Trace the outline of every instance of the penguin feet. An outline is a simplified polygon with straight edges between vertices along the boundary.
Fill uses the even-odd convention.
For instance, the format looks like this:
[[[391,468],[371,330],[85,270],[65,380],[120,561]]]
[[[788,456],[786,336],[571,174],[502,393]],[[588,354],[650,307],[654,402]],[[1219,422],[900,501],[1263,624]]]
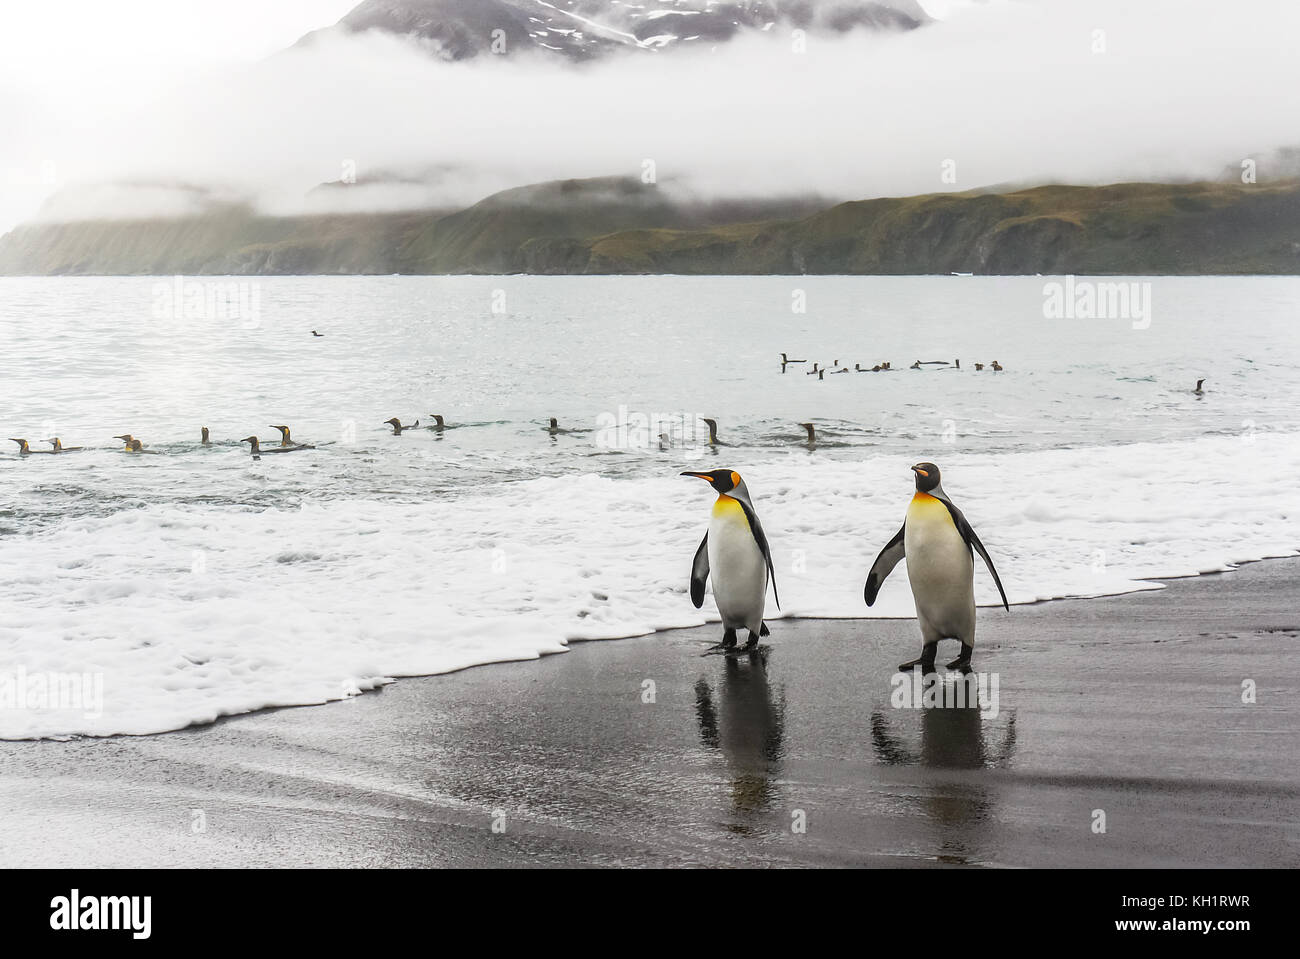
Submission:
[[[963,645],[961,653],[958,658],[950,662],[946,666],[947,669],[955,669],[964,674],[969,674],[972,670],[971,661],[974,647]]]
[[[708,652],[726,652],[735,651],[737,644],[737,638],[735,629],[725,629],[724,634],[723,641],[709,648]]]
[[[759,635],[750,630],[744,650],[748,652],[752,652],[757,650],[759,643]]]
[[[904,672],[912,670],[918,666],[922,667],[923,673],[936,673],[935,658],[938,644],[932,644],[924,647],[921,657],[900,665],[897,671]]]

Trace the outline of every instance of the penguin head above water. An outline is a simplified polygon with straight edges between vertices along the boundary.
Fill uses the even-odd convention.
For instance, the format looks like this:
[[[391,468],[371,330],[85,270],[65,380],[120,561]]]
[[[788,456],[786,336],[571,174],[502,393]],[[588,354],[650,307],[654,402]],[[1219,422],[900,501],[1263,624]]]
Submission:
[[[706,472],[685,471],[679,475],[689,476],[706,480],[716,492],[747,501],[749,496],[744,481],[737,472],[727,469],[720,469]]]
[[[938,488],[940,484],[941,475],[939,469],[934,463],[924,462],[910,467],[915,474],[915,487],[918,492],[928,493]]]

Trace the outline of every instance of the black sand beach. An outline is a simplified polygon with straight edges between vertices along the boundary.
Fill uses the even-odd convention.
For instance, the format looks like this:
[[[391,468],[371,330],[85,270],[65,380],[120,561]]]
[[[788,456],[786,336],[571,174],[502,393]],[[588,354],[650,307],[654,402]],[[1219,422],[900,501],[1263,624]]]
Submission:
[[[1300,659],[1300,558],[1253,564],[1230,574],[1173,581],[1163,590],[1112,598],[981,611],[975,668],[999,676],[998,711],[891,708],[889,678],[920,646],[914,621],[775,621],[763,661],[699,655],[719,637],[714,626],[615,642],[576,644],[569,654],[396,683],[380,692],[325,706],[267,711],[160,736],[98,740],[0,743],[1,866],[525,866],[530,865],[1280,867],[1300,865]],[[1254,705],[1241,702],[1244,679],[1258,686]],[[1106,832],[1093,832],[1094,810],[1104,810]]]

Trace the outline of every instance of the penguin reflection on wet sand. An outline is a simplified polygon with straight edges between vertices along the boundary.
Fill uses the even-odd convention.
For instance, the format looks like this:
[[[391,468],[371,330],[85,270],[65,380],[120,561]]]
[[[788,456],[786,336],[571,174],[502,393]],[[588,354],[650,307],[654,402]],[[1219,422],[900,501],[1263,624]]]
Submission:
[[[938,643],[947,637],[962,642],[961,655],[947,666],[969,672],[975,636],[976,610],[973,589],[973,551],[979,551],[995,581],[1005,608],[1009,610],[1008,600],[990,556],[967,520],[942,489],[940,471],[932,462],[913,465],[916,491],[908,507],[903,526],[876,558],[865,583],[864,597],[868,607],[873,605],[885,579],[900,561],[906,558],[908,575],[923,639],[923,650],[920,658],[898,666],[901,672],[921,666],[925,673],[934,672]]]
[[[734,811],[740,813],[752,813],[771,807],[777,799],[775,786],[784,752],[786,703],[783,687],[771,687],[768,672],[769,647],[746,656],[728,657],[721,681],[714,687],[702,676],[695,685],[696,714],[701,740],[705,747],[720,751],[726,763]]]
[[[982,828],[996,821],[993,796],[977,773],[962,772],[1008,767],[1014,756],[1017,740],[1015,711],[1007,712],[1005,726],[999,737],[994,732],[995,726],[985,720],[977,703],[971,702],[965,707],[921,708],[919,748],[909,745],[896,730],[913,724],[896,723],[892,729],[885,710],[877,709],[870,715],[872,746],[876,759],[885,765],[918,766],[937,771],[940,777],[927,783],[922,805],[928,819],[939,831],[939,848],[935,857],[941,862],[966,863],[988,858],[987,840]],[[890,711],[903,716],[914,710]]]
[[[703,603],[706,582],[712,575],[714,596],[724,630],[723,641],[712,649],[727,652],[736,650],[738,629],[748,629],[747,650],[756,649],[760,637],[770,634],[763,617],[768,579],[779,610],[779,600],[769,545],[743,480],[736,471],[721,469],[708,472],[685,471],[680,475],[704,479],[719,495],[714,504],[708,529],[695,554],[690,575],[690,596],[697,610]]]

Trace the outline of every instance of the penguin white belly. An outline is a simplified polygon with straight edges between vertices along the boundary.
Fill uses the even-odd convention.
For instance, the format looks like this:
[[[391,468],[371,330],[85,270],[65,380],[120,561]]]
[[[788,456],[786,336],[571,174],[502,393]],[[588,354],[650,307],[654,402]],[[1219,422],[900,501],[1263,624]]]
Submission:
[[[758,634],[762,624],[765,602],[767,573],[765,560],[752,532],[742,507],[737,501],[724,495],[715,503],[710,522],[708,540],[708,554],[715,601],[726,629],[746,628]]]
[[[973,557],[944,502],[927,494],[917,493],[908,507],[904,532],[904,544],[908,575],[924,640],[928,644],[946,638],[959,639],[964,645],[973,645],[975,629],[975,604],[973,590]]]

